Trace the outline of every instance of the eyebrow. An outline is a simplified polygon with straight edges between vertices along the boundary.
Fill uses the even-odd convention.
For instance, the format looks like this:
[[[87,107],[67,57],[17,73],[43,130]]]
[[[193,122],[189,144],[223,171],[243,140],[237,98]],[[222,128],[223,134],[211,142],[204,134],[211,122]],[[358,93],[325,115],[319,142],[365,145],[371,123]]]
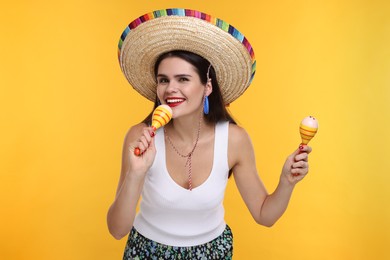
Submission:
[[[176,78],[183,77],[192,77],[192,75],[188,74],[178,74],[173,76]],[[164,74],[158,74],[157,77],[169,77]]]

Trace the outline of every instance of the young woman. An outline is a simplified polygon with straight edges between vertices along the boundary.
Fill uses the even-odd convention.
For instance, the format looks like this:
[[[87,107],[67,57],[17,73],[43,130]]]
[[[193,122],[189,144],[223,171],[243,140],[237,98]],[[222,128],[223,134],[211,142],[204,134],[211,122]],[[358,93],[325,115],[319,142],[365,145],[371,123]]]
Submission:
[[[232,173],[242,197],[255,221],[262,225],[271,226],[279,219],[286,209],[296,183],[303,179],[308,171],[308,154],[312,151],[309,146],[301,146],[288,157],[282,169],[279,184],[273,194],[268,194],[256,170],[254,151],[249,137],[245,130],[236,125],[224,106],[239,97],[250,83],[253,76],[253,58],[249,55],[233,59],[232,63],[247,59],[248,68],[239,70],[233,69],[227,71],[222,67],[230,65],[219,59],[215,49],[204,52],[204,47],[199,46],[199,39],[206,40],[204,35],[185,37],[188,30],[177,31],[177,24],[187,29],[191,27],[188,23],[204,22],[202,15],[185,10],[183,15],[176,14],[183,9],[170,9],[164,14],[142,22],[150,25],[138,28],[134,31],[146,32],[144,36],[148,41],[144,45],[156,42],[152,47],[164,44],[152,40],[156,33],[153,28],[169,32],[175,31],[176,37],[180,43],[172,39],[167,41],[175,46],[165,46],[149,57],[146,51],[135,47],[140,35],[127,33],[120,44],[120,60],[123,71],[134,88],[147,98],[155,101],[155,107],[160,104],[171,106],[173,113],[172,119],[168,124],[154,132],[150,126],[151,114],[141,123],[131,127],[126,136],[123,148],[122,168],[115,199],[108,212],[108,225],[110,233],[119,240],[130,232],[123,259],[231,259],[233,254],[233,237],[230,229],[224,220],[223,198],[228,178]],[[147,76],[132,71],[134,60],[127,57],[139,57],[144,55],[142,61],[153,80],[147,87]],[[211,29],[203,28],[206,34],[211,31],[209,46],[218,49],[215,44],[219,37],[232,37],[218,27]],[[136,156],[133,151],[137,146],[142,152],[142,156]],[[142,195],[140,211],[136,214],[136,206]],[[227,45],[224,52],[227,56],[233,47]],[[246,79],[242,84],[233,77]],[[233,42],[235,46],[244,45],[240,42]],[[165,29],[161,29],[161,24],[166,24]],[[217,31],[223,36],[216,36]]]

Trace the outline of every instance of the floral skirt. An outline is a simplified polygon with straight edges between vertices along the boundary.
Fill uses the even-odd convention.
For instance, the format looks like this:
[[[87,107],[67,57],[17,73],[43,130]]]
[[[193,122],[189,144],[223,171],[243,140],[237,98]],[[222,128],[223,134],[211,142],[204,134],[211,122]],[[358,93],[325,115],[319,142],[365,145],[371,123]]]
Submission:
[[[178,247],[165,245],[151,240],[143,236],[133,228],[129,235],[124,254],[123,260],[135,259],[139,260],[144,259],[160,260],[161,259],[199,259],[203,260],[216,259],[232,259],[233,253],[233,237],[231,229],[226,225],[224,232],[217,238],[207,243],[195,246],[185,247]]]

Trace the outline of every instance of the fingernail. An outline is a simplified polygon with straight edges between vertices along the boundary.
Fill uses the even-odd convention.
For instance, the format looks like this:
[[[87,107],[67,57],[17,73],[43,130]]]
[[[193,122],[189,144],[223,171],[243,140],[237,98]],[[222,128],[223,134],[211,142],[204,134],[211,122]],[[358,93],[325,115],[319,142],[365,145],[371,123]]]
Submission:
[[[301,151],[303,149],[303,145],[300,145],[299,148]]]
[[[155,132],[151,132],[151,137],[154,137],[155,136]]]

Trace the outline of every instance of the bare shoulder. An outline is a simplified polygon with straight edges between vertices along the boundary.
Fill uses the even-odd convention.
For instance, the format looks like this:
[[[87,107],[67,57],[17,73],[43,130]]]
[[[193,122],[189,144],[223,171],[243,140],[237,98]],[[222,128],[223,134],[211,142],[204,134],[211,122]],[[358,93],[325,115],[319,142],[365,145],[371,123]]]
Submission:
[[[242,145],[249,142],[250,144],[250,137],[245,129],[235,124],[229,124],[229,144],[231,144],[234,146],[238,145]]]
[[[229,164],[230,168],[233,168],[247,159],[253,157],[253,149],[251,140],[249,135],[245,129],[239,126],[234,124],[229,124],[229,129],[228,150]]]

